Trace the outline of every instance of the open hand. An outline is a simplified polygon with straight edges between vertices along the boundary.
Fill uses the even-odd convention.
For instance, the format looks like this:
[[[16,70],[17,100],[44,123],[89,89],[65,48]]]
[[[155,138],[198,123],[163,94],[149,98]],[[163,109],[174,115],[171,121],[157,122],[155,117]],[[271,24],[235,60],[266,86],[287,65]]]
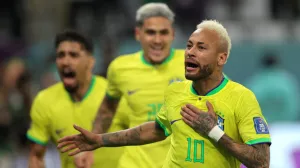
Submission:
[[[70,151],[72,152],[69,152],[69,156],[72,156],[84,151],[90,151],[98,148],[101,146],[100,143],[100,136],[91,132],[88,131],[78,126],[74,125],[74,128],[80,132],[80,134],[68,136],[62,138],[58,140],[58,149],[60,149],[62,153]]]
[[[182,119],[185,123],[191,127],[198,133],[202,135],[208,135],[208,134],[212,129],[213,127],[217,125],[217,118],[212,105],[211,103],[207,101],[206,104],[208,110],[209,111],[205,112],[190,104],[188,104],[182,108],[181,114],[183,118]]]

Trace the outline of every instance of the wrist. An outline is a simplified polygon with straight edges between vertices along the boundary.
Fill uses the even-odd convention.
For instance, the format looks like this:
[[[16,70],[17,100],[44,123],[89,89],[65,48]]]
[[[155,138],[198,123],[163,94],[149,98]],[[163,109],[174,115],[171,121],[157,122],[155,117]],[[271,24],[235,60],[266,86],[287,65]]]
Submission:
[[[208,134],[208,136],[216,142],[218,142],[225,133],[222,129],[221,130],[217,124],[216,126],[214,126]]]
[[[97,143],[96,146],[97,144],[96,148],[100,148],[104,146],[102,138],[103,135],[101,134],[96,134]]]

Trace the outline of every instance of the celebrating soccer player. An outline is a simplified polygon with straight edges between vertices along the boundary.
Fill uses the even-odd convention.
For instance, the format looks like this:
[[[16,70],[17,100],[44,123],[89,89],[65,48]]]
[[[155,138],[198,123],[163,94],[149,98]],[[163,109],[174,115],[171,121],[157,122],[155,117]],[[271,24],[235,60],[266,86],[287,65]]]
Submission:
[[[57,35],[55,40],[56,54],[56,64],[62,81],[40,92],[36,97],[30,112],[31,120],[31,126],[27,133],[27,137],[33,142],[30,148],[29,164],[29,168],[41,168],[45,166],[43,161],[47,143],[52,139],[55,142],[60,138],[67,135],[71,135],[75,133],[71,125],[75,123],[89,130],[92,130],[92,123],[95,118],[98,108],[105,94],[107,86],[107,82],[103,77],[92,75],[92,69],[94,65],[94,59],[92,55],[93,47],[90,41],[82,35],[74,31],[66,31]],[[96,151],[95,160],[93,164],[93,155],[76,155],[74,159],[64,154],[61,155],[61,168],[81,167],[90,168],[92,164],[96,167],[107,166],[115,166],[119,153],[121,154],[123,149],[112,150],[108,151],[104,148]],[[117,116],[123,112],[130,110],[127,106],[123,98],[117,113]],[[114,152],[114,157],[100,156],[104,153],[110,154],[107,152]],[[112,125],[111,129],[115,131],[126,128],[117,128],[117,125]],[[116,122],[124,119],[117,117]]]
[[[191,35],[188,40],[185,55],[185,75],[188,80],[171,84],[165,92],[164,103],[160,111],[156,117],[156,121],[148,122],[133,128],[113,133],[101,134],[95,134],[76,126],[74,126],[81,134],[65,137],[59,140],[59,147],[63,152],[70,151],[69,155],[73,155],[83,151],[87,151],[102,147],[112,147],[130,145],[142,145],[156,142],[164,140],[167,136],[171,136],[171,147],[164,163],[164,168],[177,168],[175,167],[196,168],[200,167],[239,168],[241,163],[248,167],[269,167],[270,153],[269,147],[271,142],[268,127],[255,96],[250,90],[243,86],[224,77],[222,73],[223,68],[229,57],[231,46],[231,41],[226,30],[219,22],[212,20],[205,20],[198,25],[196,30]]]

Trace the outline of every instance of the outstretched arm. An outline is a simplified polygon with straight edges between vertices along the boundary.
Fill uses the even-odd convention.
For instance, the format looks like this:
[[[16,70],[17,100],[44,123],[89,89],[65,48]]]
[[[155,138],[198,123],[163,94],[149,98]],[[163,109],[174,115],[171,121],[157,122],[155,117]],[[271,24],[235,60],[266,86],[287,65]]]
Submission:
[[[73,127],[81,133],[81,134],[69,136],[63,138],[58,141],[58,148],[63,152],[72,151],[70,150],[77,149],[69,153],[69,155],[74,155],[83,151],[89,151],[94,150],[101,147],[112,147],[127,146],[140,145],[152,143],[159,141],[164,140],[166,137],[162,128],[155,122],[148,122],[139,126],[129,129],[117,132],[112,133],[100,134],[95,134],[77,126]]]

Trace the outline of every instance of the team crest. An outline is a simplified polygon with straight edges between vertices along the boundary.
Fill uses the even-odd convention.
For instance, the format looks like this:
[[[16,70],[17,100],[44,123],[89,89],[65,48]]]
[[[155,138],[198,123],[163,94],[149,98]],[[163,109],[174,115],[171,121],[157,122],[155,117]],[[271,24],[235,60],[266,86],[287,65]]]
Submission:
[[[221,130],[222,129],[224,132],[224,123],[225,119],[218,115],[217,114],[218,121],[217,119],[217,124]]]
[[[267,125],[263,118],[259,117],[254,117],[253,120],[255,129],[257,134],[269,134],[269,130]]]

